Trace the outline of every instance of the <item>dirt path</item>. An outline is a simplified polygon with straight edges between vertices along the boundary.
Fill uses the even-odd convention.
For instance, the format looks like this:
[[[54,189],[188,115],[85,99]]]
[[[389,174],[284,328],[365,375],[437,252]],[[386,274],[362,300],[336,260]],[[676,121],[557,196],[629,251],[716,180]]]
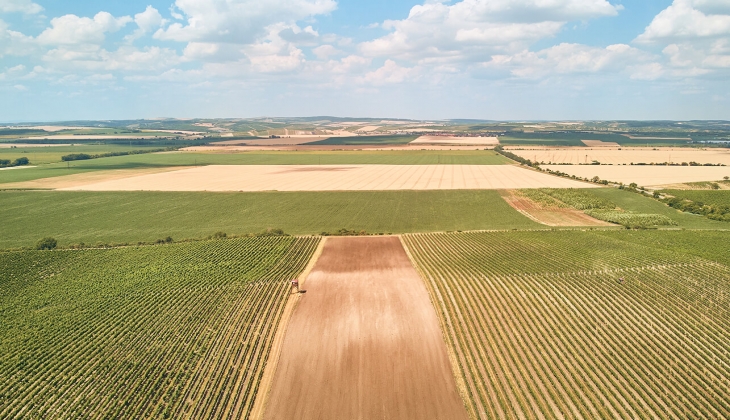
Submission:
[[[265,419],[467,419],[467,414],[457,390],[436,314],[424,285],[409,260],[397,237],[328,238],[321,255],[306,282],[307,293],[303,295],[289,324],[265,413]]]

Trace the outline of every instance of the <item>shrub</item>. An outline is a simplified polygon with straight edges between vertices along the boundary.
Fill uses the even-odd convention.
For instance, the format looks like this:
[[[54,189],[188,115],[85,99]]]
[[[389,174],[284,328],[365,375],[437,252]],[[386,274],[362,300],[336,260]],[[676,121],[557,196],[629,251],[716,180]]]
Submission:
[[[38,241],[36,245],[36,249],[39,250],[51,250],[56,248],[57,246],[57,240],[51,237],[45,237]]]

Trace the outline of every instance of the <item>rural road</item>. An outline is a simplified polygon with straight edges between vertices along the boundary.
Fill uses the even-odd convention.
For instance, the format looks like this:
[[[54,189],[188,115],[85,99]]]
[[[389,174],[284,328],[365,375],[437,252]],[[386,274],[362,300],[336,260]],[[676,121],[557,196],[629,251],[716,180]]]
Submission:
[[[286,333],[278,366],[274,378],[264,418],[277,419],[467,419],[467,414],[457,389],[436,315],[424,284],[414,269],[397,237],[328,238],[321,255],[304,285],[307,290],[294,312]]]

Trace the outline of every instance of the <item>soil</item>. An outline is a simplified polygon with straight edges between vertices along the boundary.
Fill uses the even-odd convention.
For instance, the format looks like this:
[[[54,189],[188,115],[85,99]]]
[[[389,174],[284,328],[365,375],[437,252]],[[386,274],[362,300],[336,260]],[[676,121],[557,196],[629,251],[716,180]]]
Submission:
[[[321,255],[306,282],[307,293],[302,296],[287,329],[264,418],[272,419],[468,419],[463,402],[458,393],[437,317],[424,284],[410,262],[398,237],[349,237],[328,239]]]
[[[539,223],[551,226],[615,226],[613,224],[590,217],[582,211],[571,208],[548,208],[526,197],[520,195],[513,190],[503,190],[501,195],[506,202],[512,207],[529,218]]]

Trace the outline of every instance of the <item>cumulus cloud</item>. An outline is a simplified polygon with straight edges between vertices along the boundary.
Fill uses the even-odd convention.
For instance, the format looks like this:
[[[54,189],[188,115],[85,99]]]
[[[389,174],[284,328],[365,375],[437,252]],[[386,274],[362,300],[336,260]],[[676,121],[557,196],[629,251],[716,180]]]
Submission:
[[[214,0],[176,0],[173,9],[180,12],[179,17],[184,17],[185,23],[176,22],[157,32],[155,36],[160,39],[184,42],[221,42],[245,44],[255,42],[258,37],[264,35],[270,25],[282,22],[292,22],[333,11],[336,7],[336,0],[230,0],[226,1]]]
[[[74,69],[94,72],[103,71],[160,71],[171,67],[181,62],[181,58],[172,49],[157,47],[147,47],[140,49],[130,46],[123,46],[114,52],[90,46],[83,48],[70,48],[63,46],[47,52],[43,58],[48,67],[66,70]]]
[[[45,30],[37,37],[37,41],[42,44],[57,45],[100,44],[105,40],[106,33],[115,32],[119,30],[132,21],[132,17],[126,16],[116,18],[107,12],[100,12],[92,18],[75,16],[71,14],[56,18],[51,19],[51,27]]]
[[[410,68],[399,66],[394,60],[386,60],[382,67],[379,68],[364,75],[360,80],[360,82],[377,86],[400,83],[413,78],[417,74],[418,70],[417,68]]]
[[[604,48],[594,47],[578,44],[564,43],[535,52],[525,51],[512,55],[494,55],[491,60],[480,67],[485,70],[496,71],[507,71],[512,76],[518,78],[536,79],[556,75],[581,74],[593,74],[603,72],[618,73],[649,62],[652,58],[649,54],[625,44],[610,45]]]
[[[36,14],[41,12],[45,9],[43,7],[29,0],[2,0],[0,3],[0,13],[10,13],[17,12],[25,14]]]
[[[722,2],[706,0],[675,0],[672,5],[665,9],[656,16],[642,34],[635,39],[637,43],[651,43],[660,41],[704,38],[730,35],[730,8],[727,1]]]
[[[32,54],[36,51],[35,45],[32,37],[27,36],[19,32],[11,30],[6,22],[0,19],[0,58],[6,55],[11,55],[20,56]]]
[[[362,43],[360,47],[363,53],[373,56],[393,56],[397,54],[411,59],[444,58],[450,59],[467,58],[471,56],[483,56],[488,51],[513,51],[523,49],[526,44],[557,34],[567,22],[616,15],[623,7],[610,4],[607,0],[464,0],[452,5],[442,1],[433,1],[413,7],[406,19],[385,21],[381,26],[392,33],[374,40]]]
[[[695,77],[730,69],[730,3],[726,0],[674,0],[672,4],[657,15],[646,29],[634,41],[639,45],[656,45],[663,46],[662,52],[667,60],[668,74],[675,77]]]

